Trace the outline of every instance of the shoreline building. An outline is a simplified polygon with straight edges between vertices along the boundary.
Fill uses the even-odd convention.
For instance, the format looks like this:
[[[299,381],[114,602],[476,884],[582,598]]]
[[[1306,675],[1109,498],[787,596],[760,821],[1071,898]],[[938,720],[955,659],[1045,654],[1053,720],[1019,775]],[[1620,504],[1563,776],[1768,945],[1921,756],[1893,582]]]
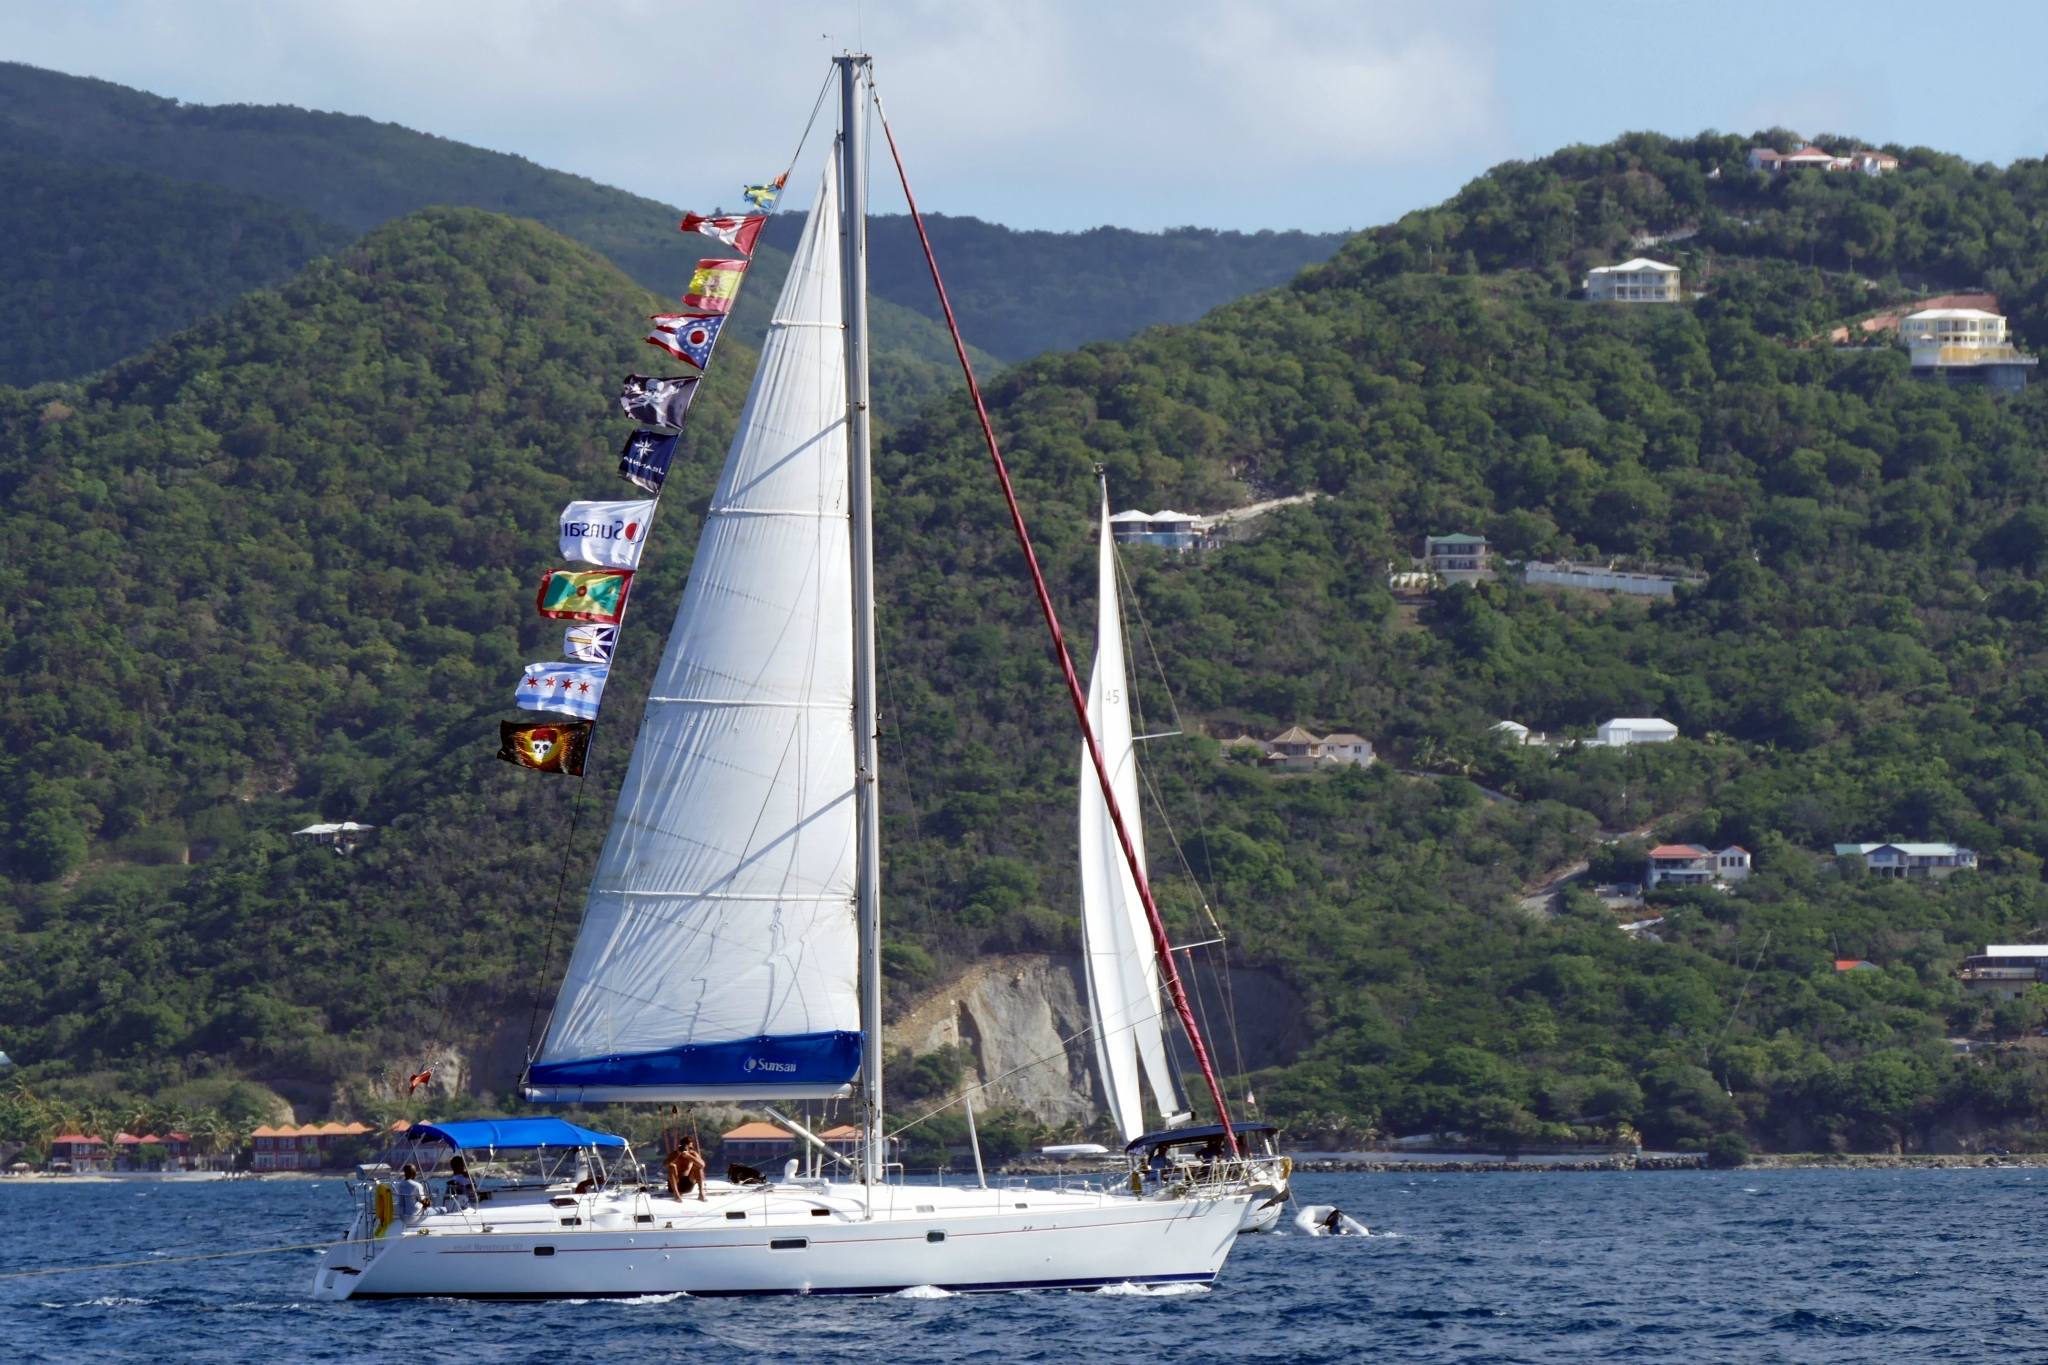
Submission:
[[[1904,316],[1899,325],[1901,338],[1908,348],[1914,377],[1956,383],[1979,383],[1998,391],[2021,391],[2039,360],[2022,354],[2011,343],[2005,317],[1992,311],[1970,308],[1929,308]]]
[[[1681,299],[1679,267],[1645,258],[1638,257],[1614,266],[1595,267],[1589,271],[1582,284],[1588,302],[1646,303],[1678,303]]]

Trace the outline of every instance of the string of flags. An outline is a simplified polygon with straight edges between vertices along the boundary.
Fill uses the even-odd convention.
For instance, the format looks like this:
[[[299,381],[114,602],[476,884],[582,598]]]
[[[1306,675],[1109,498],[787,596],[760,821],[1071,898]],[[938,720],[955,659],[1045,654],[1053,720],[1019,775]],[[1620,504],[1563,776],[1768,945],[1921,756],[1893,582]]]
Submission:
[[[758,239],[785,184],[786,174],[768,183],[742,187],[750,212],[732,215],[686,214],[678,230],[708,237],[739,254],[700,258],[680,301],[686,312],[653,316],[647,342],[695,368],[694,376],[626,375],[619,394],[619,410],[638,425],[621,449],[618,470],[624,480],[651,496],[642,499],[571,501],[560,515],[559,548],[562,559],[593,568],[551,568],[542,575],[535,599],[540,616],[565,622],[561,661],[526,664],[513,699],[518,708],[571,719],[501,720],[499,759],[534,770],[581,777],[632,587],[683,427],[724,325],[737,300]]]

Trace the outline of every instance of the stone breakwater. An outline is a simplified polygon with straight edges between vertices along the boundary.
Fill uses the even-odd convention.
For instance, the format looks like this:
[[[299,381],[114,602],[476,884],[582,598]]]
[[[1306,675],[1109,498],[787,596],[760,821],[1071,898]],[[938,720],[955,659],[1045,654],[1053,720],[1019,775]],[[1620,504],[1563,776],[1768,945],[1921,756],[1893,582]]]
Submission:
[[[1744,1164],[1745,1169],[1803,1170],[1809,1169],[1885,1170],[2048,1167],[2048,1153],[2004,1155],[1946,1154],[1941,1155],[1761,1154],[1751,1156]]]
[[[1295,1173],[1522,1173],[1648,1171],[1704,1169],[1704,1155],[1689,1155],[1646,1157],[1619,1155],[1594,1160],[1567,1162],[1521,1162],[1502,1159],[1427,1161],[1321,1160],[1297,1157]]]

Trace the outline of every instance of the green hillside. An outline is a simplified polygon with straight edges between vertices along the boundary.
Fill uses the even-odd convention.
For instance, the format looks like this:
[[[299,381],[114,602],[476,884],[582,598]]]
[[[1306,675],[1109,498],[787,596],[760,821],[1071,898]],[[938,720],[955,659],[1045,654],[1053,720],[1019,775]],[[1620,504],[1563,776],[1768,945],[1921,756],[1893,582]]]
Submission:
[[[0,310],[10,322],[0,345],[0,382],[19,386],[89,374],[226,306],[252,290],[282,284],[308,261],[346,245],[357,234],[314,215],[253,195],[145,174],[80,168],[26,159],[0,157]]]
[[[177,299],[180,315],[167,326],[137,325],[131,345],[74,366],[70,350],[40,350],[40,336],[14,344],[27,359],[0,374],[9,383],[76,377],[134,351],[255,286],[275,283],[336,240],[335,223],[359,232],[431,204],[473,207],[535,220],[602,253],[643,286],[673,302],[686,284],[697,256],[676,234],[677,208],[525,160],[362,117],[277,106],[191,106],[104,81],[0,61],[0,205],[33,192],[35,185],[14,186],[4,160],[10,156],[77,167],[67,192],[82,200],[92,191],[91,169],[117,173],[97,185],[118,220],[96,237],[87,223],[66,219],[67,245],[82,241],[97,255],[142,256],[166,267],[154,292]],[[1342,237],[1297,233],[1139,233],[1107,228],[1086,234],[1019,233],[978,220],[932,219],[978,359],[989,368],[1051,347],[1124,336],[1154,323],[1190,321],[1215,303],[1283,281],[1298,268],[1326,259]],[[955,365],[922,256],[906,217],[875,219],[872,274],[877,405],[887,419],[906,420],[924,398],[953,387]],[[130,250],[121,234],[127,217],[141,218],[166,188],[137,174],[199,183],[275,201],[262,208],[233,195],[202,212],[203,191],[169,207],[173,224],[196,214],[287,219],[319,244],[253,275],[248,261],[216,262],[219,250],[169,231],[145,249]],[[735,331],[756,345],[803,217],[795,212],[776,219]],[[0,217],[0,257],[58,308],[84,293],[51,277],[39,244],[48,227],[17,239],[15,225]],[[66,335],[103,325],[84,308],[47,324]]]
[[[1120,340],[1152,325],[1191,322],[1219,304],[1285,282],[1304,267],[1324,263],[1345,239],[1344,234],[1315,234],[1298,231],[1246,233],[1184,227],[1153,234],[1106,226],[1082,232],[1021,231],[963,216],[928,214],[925,219],[962,331],[1007,363],[1100,340]],[[937,322],[944,322],[912,220],[906,215],[878,215],[870,221],[870,287],[875,294]],[[766,236],[771,244],[792,247],[800,227],[795,219],[772,222]]]
[[[2039,996],[2000,1005],[1959,994],[1952,970],[1967,951],[2048,931],[2048,750],[2041,738],[2048,560],[2044,399],[1915,382],[1900,351],[1803,344],[1829,324],[1924,288],[1996,284],[2030,317],[2038,162],[1990,172],[1912,148],[1899,175],[1747,179],[1734,140],[1639,138],[1498,170],[1441,208],[1353,240],[1330,266],[1190,324],[1020,363],[992,387],[995,416],[1085,668],[1096,463],[1122,505],[1218,508],[1259,495],[1318,489],[1245,542],[1193,557],[1134,550],[1126,563],[1165,680],[1141,685],[1149,730],[1338,725],[1373,737],[1388,761],[1368,770],[1283,777],[1227,759],[1201,735],[1152,743],[1150,841],[1178,942],[1217,913],[1240,961],[1282,973],[1306,1001],[1315,1041],[1299,1063],[1249,1079],[1264,1108],[1300,1131],[1463,1131],[1514,1143],[1635,1126],[1656,1144],[1880,1149],[1956,1138],[2035,1146],[2048,1083],[2030,1038],[2048,1012]],[[557,502],[611,487],[608,388],[635,357],[644,294],[598,258],[530,223],[437,209],[379,228],[348,253],[83,385],[0,394],[0,573],[6,574],[8,904],[0,948],[0,1044],[42,1084],[152,1089],[222,1070],[319,1102],[441,1043],[476,1047],[494,1088],[519,1054],[568,814],[566,787],[495,762],[487,737],[519,661],[552,644],[524,607]],[[979,953],[1073,947],[1072,728],[965,404],[946,400],[878,451],[891,993],[899,997]],[[1483,530],[1518,552],[1627,554],[1696,566],[1708,581],[1665,604],[1492,584],[1398,611],[1384,578],[1431,530]],[[630,629],[591,796],[614,777],[694,541],[694,519],[747,375],[737,351],[722,358]],[[1519,891],[1582,858],[1608,877],[1638,864],[1633,832],[1749,847],[1759,871],[1741,892],[1667,896],[1653,941],[1581,895],[1555,916],[1518,909]],[[1570,299],[1575,273],[1677,224],[1694,303],[1629,311]],[[1826,853],[1836,839],[1953,838],[1981,851],[1984,870],[1932,887],[1848,876]],[[1667,715],[1687,738],[1632,751],[1501,749],[1487,728],[1500,717],[1580,734],[1614,714]],[[283,832],[316,815],[385,827],[352,858],[291,847]],[[1894,224],[1885,263],[1850,255],[1850,227],[1881,206]],[[569,875],[572,908],[608,806],[588,803]],[[1834,958],[1871,958],[1881,970],[1836,974]]]

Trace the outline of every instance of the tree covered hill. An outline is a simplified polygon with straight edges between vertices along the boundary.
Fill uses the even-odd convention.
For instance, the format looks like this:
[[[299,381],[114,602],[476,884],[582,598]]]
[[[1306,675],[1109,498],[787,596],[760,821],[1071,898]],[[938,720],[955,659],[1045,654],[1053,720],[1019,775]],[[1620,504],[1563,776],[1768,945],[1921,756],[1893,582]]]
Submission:
[[[53,320],[12,347],[24,357],[0,371],[5,383],[78,376],[133,351],[249,289],[272,283],[352,234],[429,205],[467,206],[534,220],[599,251],[635,280],[673,303],[687,282],[696,257],[676,245],[677,208],[534,163],[368,118],[280,106],[195,106],[117,85],[14,63],[0,63],[0,202],[35,210],[37,181],[14,182],[6,157],[70,166],[77,193],[88,193],[93,170],[113,172],[97,184],[114,220],[106,226],[69,214],[38,223],[33,233],[0,218],[0,280],[16,278]],[[1342,236],[1289,233],[1021,233],[966,217],[931,220],[968,330],[990,367],[1052,347],[1123,337],[1154,323],[1190,321],[1218,302],[1277,283],[1334,251]],[[878,404],[894,419],[908,418],[920,400],[951,386],[952,352],[908,218],[875,219],[872,248]],[[149,260],[163,268],[153,293],[177,299],[176,318],[130,317],[127,349],[94,351],[82,366],[61,338],[102,328],[97,293],[76,286],[77,262],[50,263],[42,244],[62,237],[56,249]],[[234,262],[178,226],[189,219],[250,224],[270,217],[292,222],[300,236],[252,276],[246,246]],[[802,220],[794,213],[779,217],[757,259],[762,280],[736,321],[742,338],[755,345]],[[145,247],[128,244],[124,222],[145,216],[168,193],[167,232]],[[136,176],[161,177],[238,192],[218,201]],[[273,202],[259,211],[247,195]]]
[[[1012,366],[990,397],[1085,668],[1097,463],[1120,504],[1221,507],[1259,493],[1320,490],[1251,540],[1193,557],[1131,551],[1134,637],[1155,643],[1164,680],[1141,685],[1147,731],[1303,724],[1367,733],[1392,761],[1368,770],[1283,777],[1227,760],[1200,734],[1152,742],[1150,840],[1174,929],[1192,938],[1212,906],[1241,961],[1283,972],[1306,1000],[1316,1041],[1299,1063],[1251,1079],[1263,1106],[1298,1128],[1466,1131],[1516,1143],[1633,1123],[1655,1142],[1879,1147],[1985,1133],[2033,1144],[2048,1082],[2025,1042],[2044,1006],[1962,996],[1952,968],[1982,942],[2040,938],[2048,918],[2048,748],[2040,739],[2048,560],[2041,390],[2011,398],[1912,381],[1900,353],[1797,345],[1872,289],[1808,251],[1712,253],[1704,300],[1629,311],[1561,298],[1558,265],[1430,249],[1398,270],[1357,241],[1330,267],[1198,321]],[[0,413],[11,733],[5,817],[12,923],[0,948],[0,1046],[41,1071],[151,1087],[218,1066],[321,1094],[438,1041],[516,1060],[570,816],[567,787],[494,762],[487,737],[518,662],[552,646],[524,608],[556,502],[609,486],[608,386],[633,359],[644,295],[590,254],[529,224],[441,209],[383,227],[350,252],[85,384],[6,394]],[[879,451],[890,974],[898,995],[984,951],[1072,947],[1074,740],[968,410],[941,401]],[[1707,584],[1657,605],[1500,584],[1439,594],[1417,618],[1396,610],[1384,577],[1430,530],[1484,530],[1517,552],[1623,552],[1698,565]],[[1578,858],[1625,873],[1642,845],[1599,841],[1646,827],[1653,837],[1743,842],[1760,870],[1743,891],[1670,896],[1652,942],[1581,896],[1555,916],[1520,911],[1516,893]],[[679,496],[656,539],[569,871],[570,915],[695,533],[690,496]],[[1982,851],[1985,870],[1936,887],[1857,879],[1823,854],[1838,838],[1953,837]],[[1688,738],[1637,751],[1503,749],[1486,728],[1502,716],[1580,733],[1611,714],[1666,714]],[[1901,236],[1936,217],[1947,170],[1916,158],[1897,179],[1825,181],[1810,193],[1892,194]],[[727,354],[678,489],[703,496],[747,376]],[[281,832],[315,814],[384,825],[374,845],[347,859],[291,847]],[[1635,139],[1575,156],[1561,195],[1681,143]],[[1951,1056],[1953,1035],[2005,1046],[1981,1058]],[[1870,957],[1880,971],[1836,974],[1834,957]]]
[[[10,324],[0,340],[0,382],[19,386],[89,374],[230,304],[252,290],[282,284],[312,258],[339,250],[357,235],[312,213],[255,195],[137,172],[108,171],[15,157],[0,159],[0,312]]]
[[[1184,227],[1153,234],[1106,226],[1083,232],[1020,231],[968,217],[934,213],[924,216],[963,333],[1006,363],[1099,340],[1120,340],[1151,325],[1189,322],[1229,300],[1286,282],[1301,269],[1326,261],[1345,239],[1344,234],[1315,234],[1298,231],[1246,233]],[[912,220],[906,215],[878,215],[870,221],[870,287],[877,295],[938,322],[944,322]],[[801,223],[793,217],[771,223],[766,240],[788,249],[796,242]]]

